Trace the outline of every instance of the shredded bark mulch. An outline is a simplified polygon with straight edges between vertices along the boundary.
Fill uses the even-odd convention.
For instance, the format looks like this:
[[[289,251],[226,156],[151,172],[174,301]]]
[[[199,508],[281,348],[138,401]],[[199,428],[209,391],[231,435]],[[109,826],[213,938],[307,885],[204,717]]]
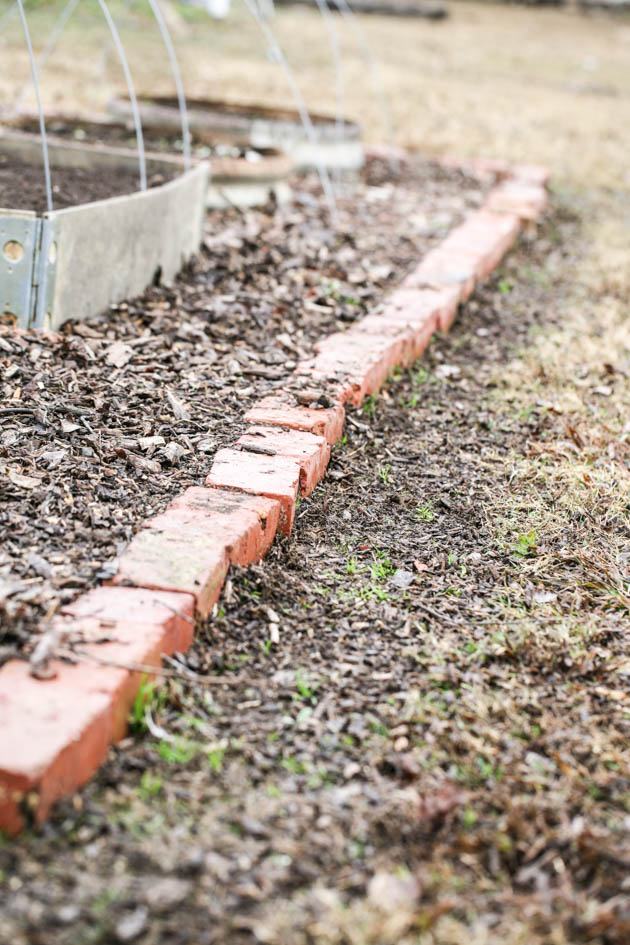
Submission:
[[[507,364],[528,344],[528,331],[549,328],[562,310],[581,245],[576,218],[565,213],[517,252],[497,279],[474,298],[452,335],[435,343],[422,363],[393,379],[380,399],[349,418],[346,440],[335,452],[328,478],[300,508],[296,533],[259,566],[233,575],[216,614],[188,654],[167,664],[171,676],[160,689],[147,681],[133,711],[134,731],[80,796],[61,805],[48,826],[0,850],[0,869],[6,891],[0,936],[16,945],[77,945],[87,942],[251,945],[523,945],[620,945],[627,941],[627,852],[623,830],[628,783],[624,769],[623,612],[612,572],[603,577],[596,557],[615,547],[622,522],[606,491],[591,490],[587,515],[579,506],[548,524],[558,499],[553,478],[530,485],[516,474],[517,459],[547,449],[541,469],[554,470],[567,419],[541,401],[521,412],[500,396]],[[504,537],[496,532],[501,515],[527,515],[522,506],[535,494],[543,504],[548,527],[532,540],[516,520]],[[596,370],[579,379],[595,389],[602,383]],[[602,444],[599,462],[615,463]]]
[[[375,160],[367,168],[363,179],[339,198],[340,227],[335,235],[330,231],[325,207],[312,180],[296,180],[295,201],[288,207],[243,213],[233,210],[209,214],[203,252],[173,286],[150,288],[142,298],[119,306],[99,320],[67,324],[58,338],[35,333],[15,335],[9,328],[0,334],[1,403],[0,408],[0,527],[5,538],[0,549],[0,661],[30,646],[59,606],[113,573],[116,558],[144,518],[163,509],[173,495],[205,479],[215,450],[236,438],[247,404],[282,383],[318,338],[352,323],[371,309],[403,274],[483,197],[483,186],[472,178],[417,159],[393,181],[389,167]]]

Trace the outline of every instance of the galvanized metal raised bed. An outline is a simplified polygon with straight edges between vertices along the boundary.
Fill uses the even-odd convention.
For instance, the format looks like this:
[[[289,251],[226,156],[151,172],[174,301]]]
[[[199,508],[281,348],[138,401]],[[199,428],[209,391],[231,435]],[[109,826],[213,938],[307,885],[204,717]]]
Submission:
[[[311,114],[313,139],[306,133],[298,112],[294,110],[200,99],[187,99],[188,117],[191,132],[199,139],[213,142],[222,141],[259,148],[277,148],[289,154],[298,168],[307,169],[323,166],[329,169],[356,171],[364,165],[364,154],[360,126],[349,120],[339,121],[329,116]],[[180,128],[181,121],[176,99],[168,97],[141,97],[138,99],[143,126],[166,132]],[[118,97],[109,104],[111,114],[127,119],[131,113],[129,100]]]
[[[87,318],[101,313],[111,305],[142,293],[155,280],[171,281],[187,260],[197,252],[202,238],[209,167],[203,161],[186,172],[177,158],[148,154],[146,171],[174,177],[162,184],[145,190],[58,210],[40,213],[9,208],[0,209],[0,301],[3,313],[11,315],[20,327],[57,327],[66,320]],[[54,166],[78,167],[104,173],[114,169],[138,169],[135,153],[125,149],[49,141],[49,151],[54,174]],[[0,150],[28,164],[41,164],[41,144],[38,136],[0,129]]]

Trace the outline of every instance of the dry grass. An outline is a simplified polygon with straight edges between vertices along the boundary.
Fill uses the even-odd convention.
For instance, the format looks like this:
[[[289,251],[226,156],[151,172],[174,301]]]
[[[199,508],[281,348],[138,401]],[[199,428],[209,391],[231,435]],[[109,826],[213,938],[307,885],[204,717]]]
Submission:
[[[511,456],[510,491],[489,499],[487,513],[493,523],[497,539],[504,549],[512,549],[519,563],[517,582],[506,604],[506,617],[529,636],[544,635],[548,641],[555,636],[558,646],[571,645],[575,634],[587,645],[595,634],[620,628],[620,619],[628,617],[628,535],[630,500],[628,421],[630,410],[628,306],[630,275],[627,264],[629,203],[619,196],[615,203],[602,197],[585,202],[584,232],[587,254],[573,272],[572,292],[562,299],[557,328],[532,337],[530,346],[498,378],[497,401],[507,403],[521,418],[534,414],[545,432],[525,454]],[[538,613],[544,620],[532,621],[523,604],[537,594],[545,606]],[[523,606],[522,621],[516,611]],[[549,621],[556,627],[550,636]]]
[[[434,153],[482,154],[548,163],[558,179],[598,186],[628,186],[627,129],[630,124],[630,18],[580,15],[566,11],[525,9],[451,2],[451,18],[441,24],[363,16],[360,22],[379,61],[396,139]],[[187,86],[191,93],[286,103],[287,85],[279,68],[268,60],[260,32],[239,3],[227,23],[211,23],[197,12],[191,22],[181,21],[178,38]],[[120,68],[108,49],[107,34],[92,3],[82,4],[44,75],[44,91],[49,104],[103,109],[112,92],[121,88]],[[303,9],[279,11],[273,23],[311,107],[330,110],[336,105],[327,37],[319,14]],[[370,138],[383,138],[383,117],[353,30],[339,22],[344,51],[348,114],[361,118]],[[170,90],[169,76],[160,42],[145,20],[123,11],[120,15],[138,88]],[[8,40],[0,89],[5,97],[26,81],[29,74],[16,22],[5,30]],[[34,13],[33,31],[40,46],[50,29],[51,13]]]

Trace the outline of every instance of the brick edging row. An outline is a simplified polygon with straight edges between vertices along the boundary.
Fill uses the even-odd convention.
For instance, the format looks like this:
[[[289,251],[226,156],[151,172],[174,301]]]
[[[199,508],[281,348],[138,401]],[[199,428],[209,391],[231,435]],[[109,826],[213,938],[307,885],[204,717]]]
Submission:
[[[159,667],[163,656],[186,650],[192,643],[195,620],[208,615],[219,596],[230,565],[247,566],[265,556],[277,533],[290,534],[299,497],[309,495],[325,474],[332,446],[342,437],[347,402],[356,406],[380,389],[394,367],[409,365],[422,354],[436,330],[448,331],[460,306],[503,259],[527,221],[536,221],[545,209],[547,173],[543,168],[471,161],[472,170],[493,173],[499,180],[480,209],[473,212],[419,263],[375,313],[317,343],[314,357],[300,363],[285,389],[261,400],[244,416],[250,426],[231,448],[218,450],[204,486],[188,488],[162,514],[145,521],[119,560],[118,571],[110,584],[87,592],[54,619],[60,639],[80,640],[81,662],[52,661],[52,679],[34,678],[26,661],[13,660],[0,668],[0,830],[14,836],[30,822],[42,823],[56,800],[71,793],[88,780],[105,759],[110,745],[124,735],[129,711],[141,683],[142,667]]]

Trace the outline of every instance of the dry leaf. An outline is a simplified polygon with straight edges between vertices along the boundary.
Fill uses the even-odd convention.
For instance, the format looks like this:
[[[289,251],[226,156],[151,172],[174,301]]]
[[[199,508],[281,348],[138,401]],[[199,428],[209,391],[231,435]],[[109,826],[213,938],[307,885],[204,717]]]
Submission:
[[[170,390],[166,390],[166,395],[172,410],[177,420],[185,420],[190,419],[190,411],[186,404],[175,396]]]
[[[133,353],[132,348],[128,345],[120,341],[116,341],[106,350],[105,358],[108,363],[118,368],[125,366],[131,360]]]
[[[41,483],[41,479],[30,476],[23,475],[9,468],[8,473],[8,477],[13,484],[24,489],[33,489],[38,487]]]

